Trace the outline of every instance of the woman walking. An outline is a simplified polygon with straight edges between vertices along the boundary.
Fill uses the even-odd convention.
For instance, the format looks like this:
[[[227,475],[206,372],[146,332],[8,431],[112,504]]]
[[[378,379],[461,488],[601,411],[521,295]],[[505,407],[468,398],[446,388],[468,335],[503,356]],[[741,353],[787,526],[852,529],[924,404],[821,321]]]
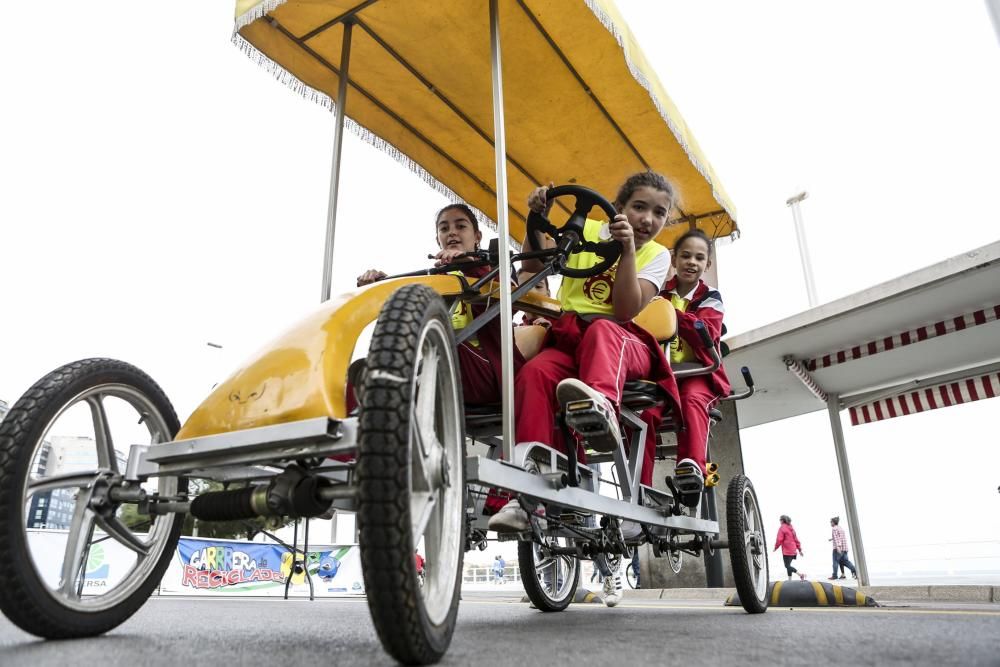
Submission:
[[[800,580],[805,580],[807,576],[805,573],[799,572],[792,565],[792,561],[799,555],[804,555],[795,531],[791,524],[791,518],[787,515],[781,515],[780,519],[781,525],[778,531],[774,551],[781,547],[785,567],[787,571],[789,580],[791,580],[793,574],[798,573]]]

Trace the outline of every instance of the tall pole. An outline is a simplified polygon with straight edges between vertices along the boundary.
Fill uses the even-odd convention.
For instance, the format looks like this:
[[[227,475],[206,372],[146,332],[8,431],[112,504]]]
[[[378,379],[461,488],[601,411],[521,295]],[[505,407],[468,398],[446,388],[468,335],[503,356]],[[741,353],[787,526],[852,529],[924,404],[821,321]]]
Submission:
[[[512,322],[510,249],[507,204],[506,156],[499,13],[498,0],[490,0],[491,61],[492,71],[495,166],[496,172],[497,230],[499,238],[500,322]],[[513,327],[501,326],[502,373],[503,459],[509,462],[513,461],[514,438],[513,345]]]
[[[990,16],[998,41],[1000,41],[1000,0],[986,0],[987,10]]]
[[[865,554],[854,496],[853,487],[847,456],[844,435],[840,415],[840,406],[839,395],[830,393],[827,404],[831,425],[844,502],[848,520],[850,534],[855,556],[855,564],[858,570],[859,583],[864,586],[870,585]]]
[[[804,191],[786,200],[786,205],[791,208],[793,217],[803,271],[810,307],[816,306],[818,302],[806,238],[799,205],[809,195]]]
[[[348,20],[344,23],[337,99],[335,113],[335,129],[329,192],[326,235],[325,240],[321,303],[330,299],[332,286],[332,266],[333,260],[341,159],[344,126],[345,122],[345,108],[350,60],[353,21]]]

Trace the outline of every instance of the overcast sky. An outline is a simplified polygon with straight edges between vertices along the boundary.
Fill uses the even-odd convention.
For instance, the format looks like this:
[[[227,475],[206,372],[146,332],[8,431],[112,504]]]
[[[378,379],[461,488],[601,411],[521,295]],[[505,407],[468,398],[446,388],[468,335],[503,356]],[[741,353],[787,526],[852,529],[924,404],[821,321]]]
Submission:
[[[135,363],[161,382],[183,419],[235,363],[315,306],[319,297],[333,116],[288,91],[231,45],[232,4],[221,0],[178,13],[150,3],[14,3],[5,8],[6,31],[0,54],[5,65],[0,130],[0,279],[4,294],[0,333],[0,399],[13,403],[35,380],[62,363],[88,356],[111,356]],[[625,17],[738,208],[742,238],[719,250],[720,278],[731,333],[743,332],[803,310],[807,305],[786,198],[804,189],[811,195],[802,206],[820,301],[828,301],[997,240],[996,194],[1000,135],[1000,50],[982,1],[700,2],[619,2]],[[987,402],[845,430],[871,569],[905,560],[910,571],[940,567],[940,550],[899,547],[934,542],[973,542],[956,547],[962,569],[1000,569],[1000,451],[995,445],[995,405]],[[346,289],[364,268],[413,269],[434,246],[430,216],[444,201],[404,169],[351,137],[346,140],[340,217],[333,291]],[[803,569],[821,574],[829,565],[828,517],[843,511],[827,417],[824,412],[742,432],[746,468],[759,490],[771,539],[781,512],[793,515],[808,556]],[[965,482],[961,497],[941,498],[939,488]],[[958,505],[987,509],[984,513],[954,512]],[[956,477],[940,477],[942,461]],[[918,560],[931,552],[934,566]]]

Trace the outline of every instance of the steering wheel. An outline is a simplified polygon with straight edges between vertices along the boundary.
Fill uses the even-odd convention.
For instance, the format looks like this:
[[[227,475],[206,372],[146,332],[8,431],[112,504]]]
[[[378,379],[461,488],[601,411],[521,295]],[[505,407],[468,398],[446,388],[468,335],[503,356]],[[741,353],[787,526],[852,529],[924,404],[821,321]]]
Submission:
[[[590,211],[596,206],[606,213],[611,221],[618,213],[612,204],[599,193],[587,187],[576,185],[561,185],[547,190],[546,195],[547,202],[551,203],[557,198],[565,196],[575,196],[576,203],[568,221],[561,227],[557,228],[543,214],[533,211],[529,213],[527,220],[527,233],[531,235],[535,249],[541,249],[541,234],[547,234],[555,240],[557,246],[566,249],[566,256],[582,252],[592,252],[602,259],[595,266],[585,269],[572,268],[561,266],[559,273],[574,278],[584,278],[600,274],[610,268],[620,257],[622,250],[621,242],[612,239],[597,242],[583,240],[584,224]]]

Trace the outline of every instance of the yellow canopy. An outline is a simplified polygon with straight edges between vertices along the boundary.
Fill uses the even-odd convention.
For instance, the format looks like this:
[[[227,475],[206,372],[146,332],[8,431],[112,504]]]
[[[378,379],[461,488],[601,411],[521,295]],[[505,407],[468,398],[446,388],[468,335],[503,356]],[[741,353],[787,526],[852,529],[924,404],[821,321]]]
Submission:
[[[489,16],[488,2],[466,0],[237,0],[235,42],[294,89],[331,109],[337,94],[344,21],[353,21],[345,112],[350,130],[404,163],[448,196],[465,201],[492,219],[496,214]],[[681,201],[658,240],[668,246],[694,223],[714,238],[736,233],[735,210],[688,129],[610,0],[500,0],[500,11],[510,227],[514,239],[524,239],[527,195],[533,187],[551,182],[587,184],[612,200],[627,175],[648,168],[664,173],[678,186]],[[566,214],[555,209],[553,219]]]

